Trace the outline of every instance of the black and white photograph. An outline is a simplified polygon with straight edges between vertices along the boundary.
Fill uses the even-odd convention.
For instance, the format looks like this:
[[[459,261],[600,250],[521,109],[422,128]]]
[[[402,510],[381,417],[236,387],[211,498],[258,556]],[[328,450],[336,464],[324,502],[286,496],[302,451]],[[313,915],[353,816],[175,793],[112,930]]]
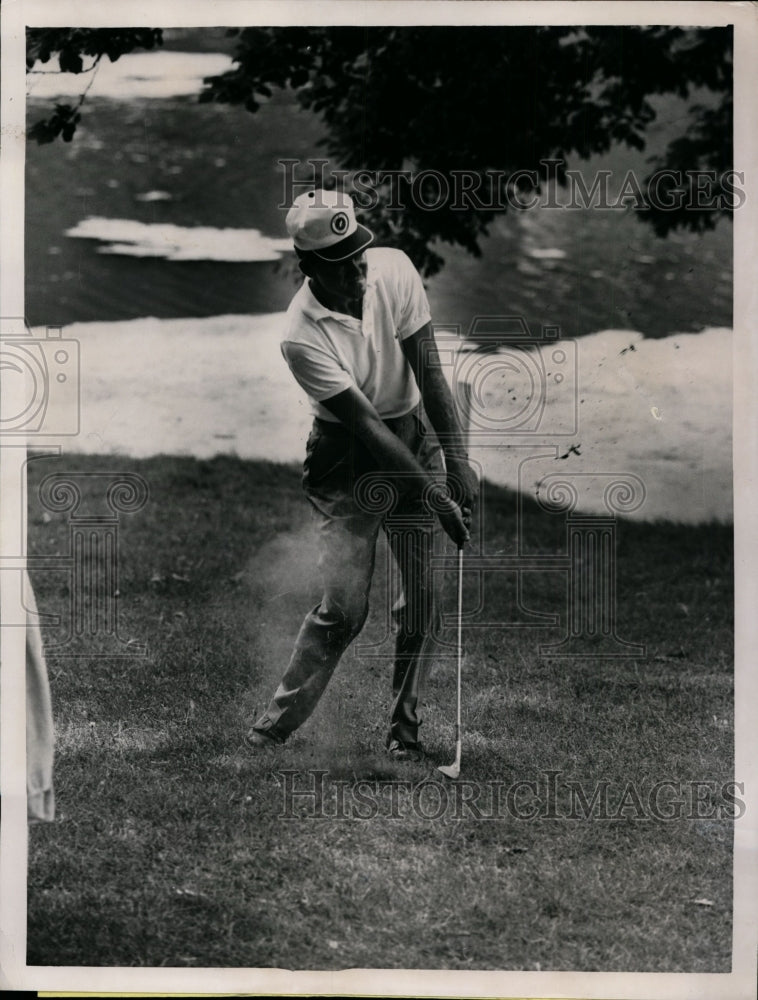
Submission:
[[[137,4],[22,0],[2,8],[0,380],[2,798],[0,982],[9,989],[330,995],[645,998],[755,998],[758,909],[755,710],[755,461],[756,261],[755,6],[728,3],[208,2]]]

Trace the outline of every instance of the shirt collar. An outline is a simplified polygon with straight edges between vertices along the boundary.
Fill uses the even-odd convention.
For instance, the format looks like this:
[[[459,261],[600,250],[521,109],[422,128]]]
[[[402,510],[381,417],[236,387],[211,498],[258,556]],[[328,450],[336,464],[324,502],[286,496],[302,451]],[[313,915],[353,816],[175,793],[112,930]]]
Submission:
[[[304,314],[314,321],[328,317],[342,315],[328,309],[320,303],[310,288],[309,279],[306,277],[301,287],[300,294],[302,298],[302,309]]]
[[[351,321],[358,324],[362,321],[347,314],[328,309],[316,297],[310,287],[309,280],[306,276],[299,293],[302,297],[301,307],[304,314],[314,321],[326,318],[332,318],[338,321]],[[366,298],[373,289],[375,280],[370,267],[367,276],[366,291],[364,295],[364,307],[366,303]]]

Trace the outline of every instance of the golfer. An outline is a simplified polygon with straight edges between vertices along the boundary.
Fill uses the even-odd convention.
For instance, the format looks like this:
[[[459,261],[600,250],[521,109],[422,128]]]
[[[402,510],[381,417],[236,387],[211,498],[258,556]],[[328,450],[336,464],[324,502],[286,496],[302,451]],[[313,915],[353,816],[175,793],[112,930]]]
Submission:
[[[315,422],[306,446],[303,485],[318,522],[323,598],[303,621],[288,667],[268,707],[245,738],[252,750],[275,749],[311,715],[343,653],[365,624],[378,532],[384,527],[401,575],[405,602],[393,610],[398,624],[393,675],[393,698],[386,746],[391,758],[418,761],[423,753],[418,737],[422,659],[437,620],[431,562],[436,520],[459,548],[466,543],[478,479],[468,464],[450,390],[439,365],[427,299],[420,276],[408,257],[397,249],[371,247],[374,234],[357,222],[351,197],[339,191],[315,190],[297,197],[285,220],[305,279],[287,311],[282,352],[295,378],[309,398]],[[377,511],[362,480],[396,492],[394,509]],[[427,432],[428,419],[440,444]]]

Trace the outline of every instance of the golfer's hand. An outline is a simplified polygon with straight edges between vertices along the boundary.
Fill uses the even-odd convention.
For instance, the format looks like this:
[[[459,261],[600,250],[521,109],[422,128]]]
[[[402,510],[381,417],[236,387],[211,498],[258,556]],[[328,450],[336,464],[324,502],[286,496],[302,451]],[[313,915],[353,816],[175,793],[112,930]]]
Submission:
[[[445,488],[441,487],[433,491],[428,503],[435,514],[436,513],[444,530],[460,549],[469,539],[469,531],[465,521],[464,513]]]
[[[448,472],[447,483],[447,489],[450,495],[460,507],[466,528],[470,531],[472,514],[479,491],[479,483],[477,475],[467,461],[446,459]]]

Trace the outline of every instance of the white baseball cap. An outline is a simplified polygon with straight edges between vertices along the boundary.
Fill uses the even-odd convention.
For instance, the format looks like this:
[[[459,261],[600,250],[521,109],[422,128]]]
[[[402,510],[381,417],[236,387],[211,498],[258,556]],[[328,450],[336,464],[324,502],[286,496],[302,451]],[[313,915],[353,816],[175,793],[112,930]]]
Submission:
[[[295,200],[286,217],[286,228],[298,250],[310,252],[327,261],[336,262],[346,260],[358,254],[374,241],[372,232],[357,222],[353,202],[349,195],[341,191],[317,189],[301,195]]]

